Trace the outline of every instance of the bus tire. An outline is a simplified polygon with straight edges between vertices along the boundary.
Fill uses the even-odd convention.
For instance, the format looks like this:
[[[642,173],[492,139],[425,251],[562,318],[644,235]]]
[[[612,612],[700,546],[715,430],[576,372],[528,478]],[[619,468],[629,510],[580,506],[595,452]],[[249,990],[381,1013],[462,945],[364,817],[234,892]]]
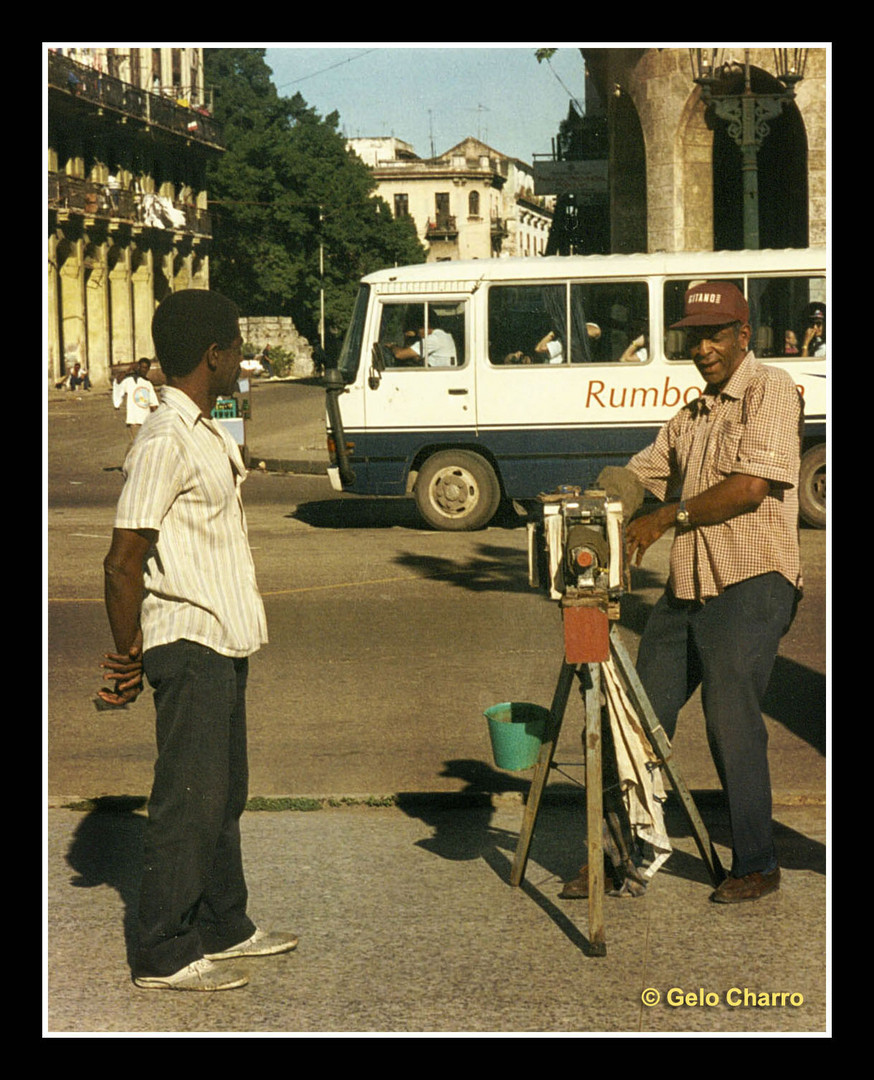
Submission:
[[[424,462],[419,471],[414,490],[414,496],[419,513],[428,524],[437,529],[447,531],[467,531],[479,529],[487,525],[497,511],[501,497],[500,486],[494,471],[488,462],[478,454],[462,450],[448,450],[435,453]]]
[[[824,528],[826,524],[826,447],[823,442],[805,451],[801,459],[799,485],[799,506],[801,519],[814,528]]]

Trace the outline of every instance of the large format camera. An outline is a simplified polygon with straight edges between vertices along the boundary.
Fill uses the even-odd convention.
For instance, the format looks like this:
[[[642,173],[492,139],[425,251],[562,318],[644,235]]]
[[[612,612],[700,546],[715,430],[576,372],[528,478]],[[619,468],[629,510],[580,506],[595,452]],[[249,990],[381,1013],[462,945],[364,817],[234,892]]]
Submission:
[[[544,588],[552,599],[559,601],[564,618],[566,657],[569,663],[601,662],[609,656],[609,619],[618,619],[620,598],[628,587],[623,520],[623,504],[620,498],[600,488],[587,489],[567,485],[552,493],[538,496],[540,514],[528,523],[529,584],[536,588]]]

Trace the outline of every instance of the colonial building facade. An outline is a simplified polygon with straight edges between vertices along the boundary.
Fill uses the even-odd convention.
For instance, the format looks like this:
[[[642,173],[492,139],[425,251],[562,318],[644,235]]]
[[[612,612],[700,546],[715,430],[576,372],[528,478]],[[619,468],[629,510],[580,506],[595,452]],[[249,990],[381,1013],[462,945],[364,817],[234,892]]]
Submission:
[[[203,50],[199,48],[134,48],[54,49],[48,53],[48,236],[48,377],[55,386],[79,362],[95,386],[108,384],[114,366],[154,355],[150,326],[155,306],[170,292],[189,287],[208,288],[210,228],[205,177],[207,160],[222,150],[219,127],[209,114],[203,84]]]
[[[373,171],[379,195],[388,203],[396,217],[410,217],[415,223],[419,237],[428,252],[428,261],[489,258],[513,255],[542,255],[545,251],[552,217],[549,200],[534,195],[533,169],[522,161],[504,155],[471,136],[436,158],[420,159],[409,144],[393,137],[350,139],[348,145]]]
[[[823,246],[827,238],[827,114],[828,54],[825,48],[806,49],[803,71],[780,72],[778,54],[797,51],[740,47],[716,50],[719,66],[703,81],[690,48],[582,49],[586,73],[585,113],[572,111],[561,126],[553,162],[535,162],[538,192],[558,195],[557,219],[566,236],[551,249],[564,253],[575,243],[577,252],[641,252],[728,249],[750,246],[744,220],[744,173],[750,171],[750,146],[754,141],[760,248]],[[759,97],[751,132],[740,130],[740,98],[745,95]],[[719,112],[707,92],[736,101],[736,121]],[[783,95],[786,103],[768,115],[764,98]]]

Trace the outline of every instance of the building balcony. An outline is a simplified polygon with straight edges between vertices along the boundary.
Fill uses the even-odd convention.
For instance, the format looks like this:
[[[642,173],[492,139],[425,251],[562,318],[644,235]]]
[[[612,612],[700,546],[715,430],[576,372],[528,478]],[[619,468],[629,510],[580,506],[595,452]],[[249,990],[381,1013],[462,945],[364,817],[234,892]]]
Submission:
[[[59,54],[49,52],[48,83],[51,88],[104,109],[110,109],[122,116],[136,119],[182,136],[212,145],[221,146],[221,126],[204,110],[181,105],[174,99],[146,91]]]
[[[455,215],[439,215],[435,221],[429,220],[426,227],[426,238],[430,240],[443,239],[447,239],[457,237],[458,233]]]
[[[60,215],[81,217],[105,222],[111,227],[125,224],[137,227],[161,229],[198,236],[212,236],[211,216],[209,212],[187,203],[178,203],[168,198],[151,194],[111,188],[106,185],[50,172],[48,180],[48,207]]]

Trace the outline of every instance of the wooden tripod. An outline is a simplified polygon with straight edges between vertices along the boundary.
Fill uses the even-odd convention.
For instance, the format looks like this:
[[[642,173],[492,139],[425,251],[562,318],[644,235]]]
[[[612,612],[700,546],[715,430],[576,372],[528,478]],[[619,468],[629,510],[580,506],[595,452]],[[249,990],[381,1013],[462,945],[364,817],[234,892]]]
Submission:
[[[589,890],[588,902],[590,955],[606,956],[603,904],[604,892],[603,819],[603,773],[601,719],[601,663],[573,664],[564,659],[562,663],[539,756],[536,763],[510,876],[510,885],[519,886],[523,880],[541,799],[548,777],[574,678],[584,667],[588,667],[588,683],[584,697],[586,763],[585,772]],[[714,887],[718,886],[726,875],[690,793],[672,758],[671,745],[652,707],[614,624],[610,631],[610,654],[625,681],[630,700],[683,808]]]

